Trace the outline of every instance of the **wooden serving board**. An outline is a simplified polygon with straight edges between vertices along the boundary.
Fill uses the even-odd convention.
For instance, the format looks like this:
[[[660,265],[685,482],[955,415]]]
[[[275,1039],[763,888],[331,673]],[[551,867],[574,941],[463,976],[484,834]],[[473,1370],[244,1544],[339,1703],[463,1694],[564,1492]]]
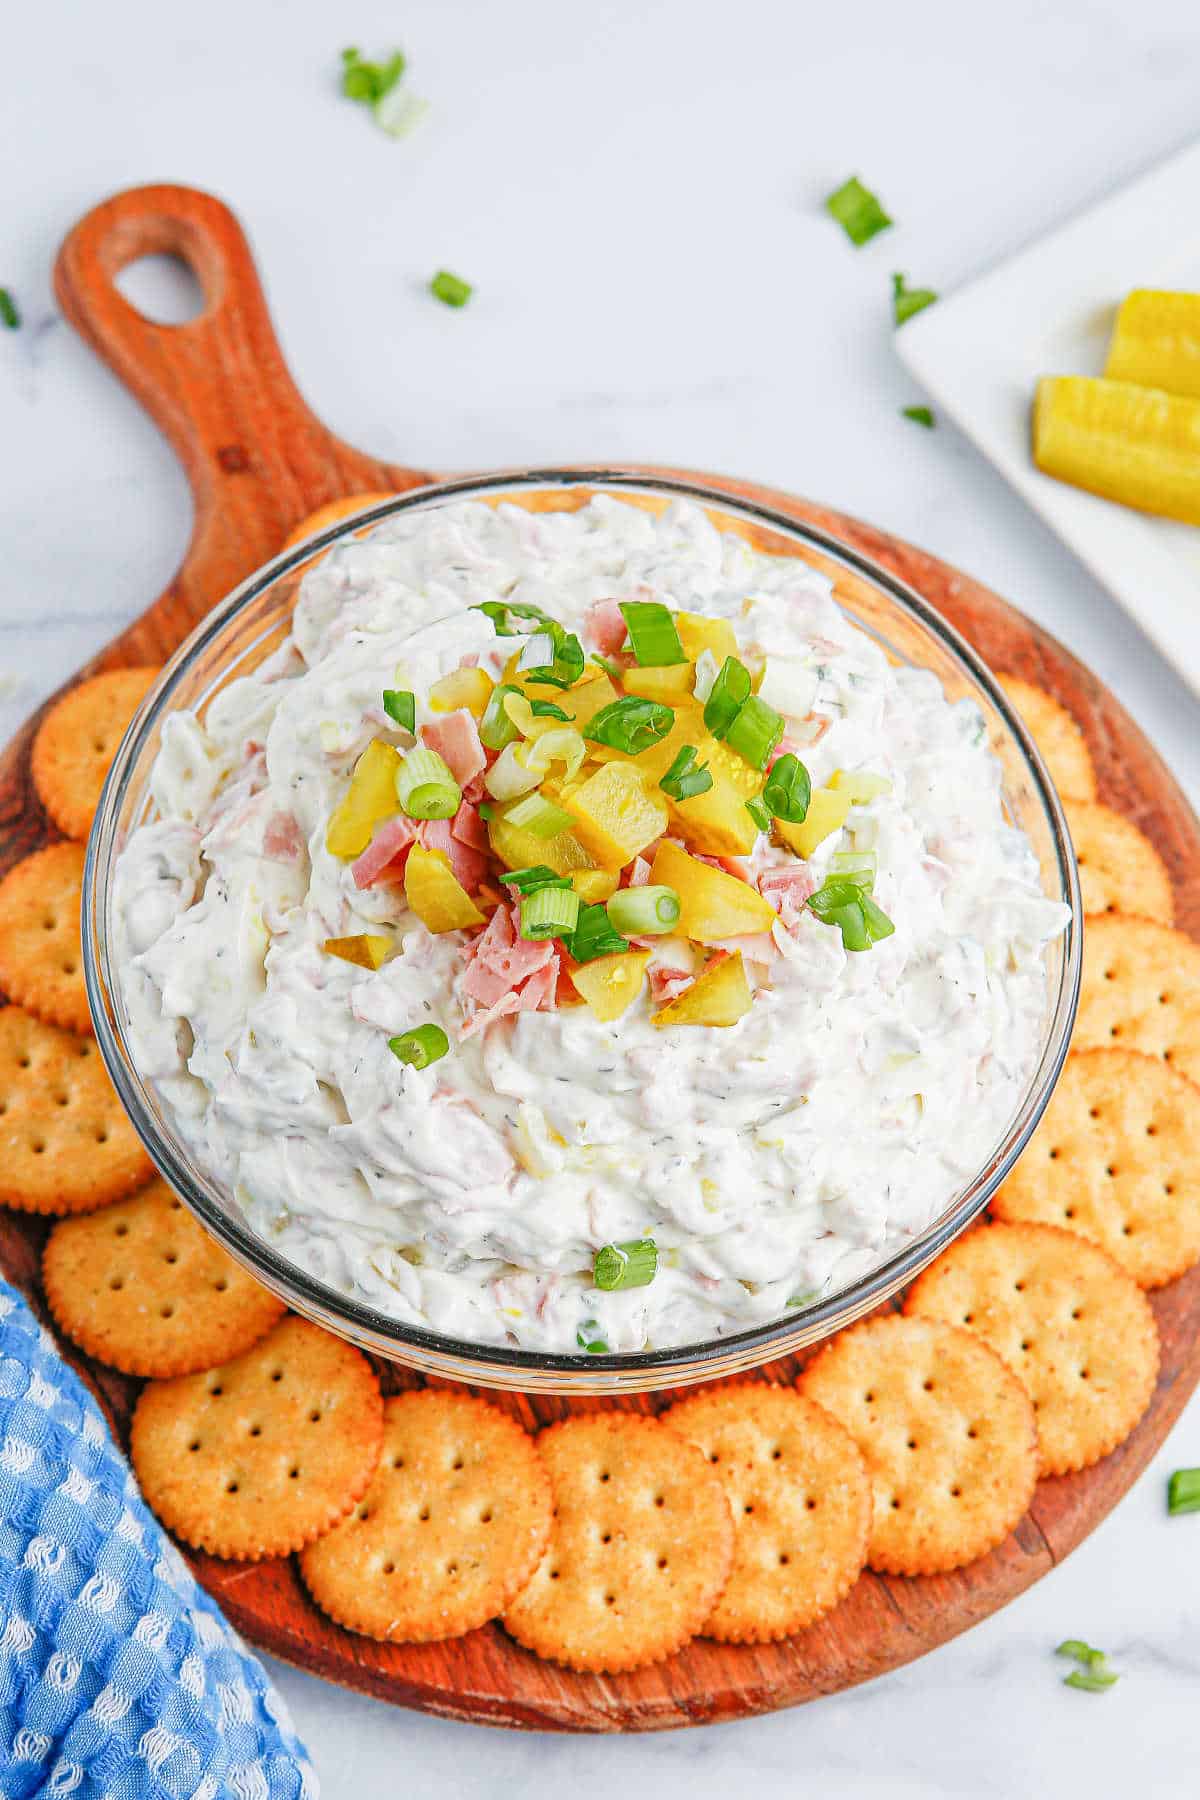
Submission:
[[[391,1701],[451,1717],[514,1727],[599,1731],[666,1728],[769,1711],[849,1686],[910,1660],[992,1613],[1046,1573],[1096,1526],[1146,1466],[1200,1377],[1200,1267],[1153,1298],[1162,1337],[1162,1367],[1152,1406],[1128,1443],[1088,1473],[1040,1482],[1030,1514],[998,1550],[955,1575],[911,1580],[864,1576],[843,1605],[819,1625],[773,1646],[725,1647],[699,1639],[661,1666],[618,1678],[575,1676],[525,1654],[495,1625],[440,1646],[383,1646],[345,1633],[312,1608],[288,1559],[247,1568],[193,1555],[192,1565],[248,1640],[300,1667]],[[173,186],[120,194],[86,216],[67,238],[57,265],[57,291],[67,317],[165,430],[187,469],[195,501],[195,531],[185,562],[164,594],[86,670],[163,659],[221,596],[280,548],[289,530],[313,509],[346,493],[409,489],[433,477],[382,463],[337,440],[309,411],[283,363],[245,237],[229,210],[210,196]],[[1200,940],[1200,826],[1166,768],[1112,695],[1051,637],[978,583],[920,550],[837,512],[752,483],[708,476],[702,479],[814,524],[893,570],[939,608],[995,668],[1020,673],[1058,696],[1082,724],[1098,770],[1102,798],[1140,824],[1165,856],[1175,883],[1180,925]],[[115,289],[112,277],[127,263],[149,252],[174,252],[194,269],[208,302],[203,316],[179,327],[148,323]],[[53,834],[31,790],[27,757],[35,718],[0,756],[0,872]],[[37,1272],[44,1223],[0,1214],[0,1263],[40,1306]],[[138,1386],[63,1348],[96,1385],[123,1435]],[[491,1396],[532,1426],[564,1414],[566,1402]],[[653,1412],[670,1399],[659,1394],[610,1403]],[[383,1365],[388,1390],[415,1384],[415,1377]],[[783,1362],[762,1373],[788,1379],[796,1368]]]

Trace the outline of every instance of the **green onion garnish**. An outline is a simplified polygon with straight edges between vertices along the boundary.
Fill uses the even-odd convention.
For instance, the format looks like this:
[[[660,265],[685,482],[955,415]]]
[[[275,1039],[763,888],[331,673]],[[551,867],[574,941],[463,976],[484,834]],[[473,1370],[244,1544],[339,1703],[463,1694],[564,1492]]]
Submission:
[[[609,919],[614,928],[627,936],[661,935],[670,931],[679,921],[681,907],[678,893],[670,887],[645,885],[618,890],[605,904]]]
[[[574,822],[571,815],[551,802],[539,791],[534,791],[510,805],[504,815],[505,822],[522,829],[530,831],[537,837],[548,838],[570,828]]]
[[[596,653],[591,653],[588,660],[600,667],[611,679],[619,680],[623,673],[622,666],[615,660]]]
[[[828,877],[820,888],[805,903],[819,920],[840,929],[844,948],[848,951],[861,952],[894,933],[894,924],[869,896],[852,873]]]
[[[743,704],[724,734],[727,745],[757,770],[763,770],[783,735],[785,722],[781,714],[752,694]]]
[[[500,878],[505,885],[513,887],[522,895],[527,895],[542,887],[555,887],[566,889],[571,887],[570,877],[560,876],[553,870],[544,865],[535,865],[504,873]]]
[[[630,755],[637,755],[661,741],[670,731],[675,720],[672,709],[658,702],[636,696],[624,696],[599,710],[584,728],[583,735],[586,740],[606,745]]]
[[[927,288],[908,288],[904,274],[894,273],[893,278],[893,306],[894,324],[898,327],[919,312],[938,300],[937,292]]]
[[[769,832],[772,826],[772,816],[761,794],[752,797],[745,802],[746,808],[759,830],[765,832]]]
[[[594,1286],[606,1291],[616,1291],[649,1285],[656,1274],[658,1255],[654,1239],[643,1239],[605,1245],[594,1254]]]
[[[1178,1469],[1171,1474],[1168,1485],[1168,1515],[1173,1516],[1200,1511],[1200,1468]]]
[[[419,744],[403,758],[396,773],[395,784],[401,807],[409,817],[420,820],[452,819],[461,804],[462,794],[447,765],[437,753]]]
[[[930,407],[922,405],[914,405],[901,408],[902,416],[927,428],[933,429],[935,425],[935,415]]]
[[[388,1039],[388,1047],[399,1060],[416,1069],[423,1069],[447,1054],[449,1047],[449,1041],[443,1029],[435,1024],[428,1023]]]
[[[833,878],[840,882],[849,882],[868,893],[872,892],[877,872],[877,855],[873,852],[845,851],[836,853],[831,857],[830,866]]]
[[[811,783],[807,769],[794,754],[788,753],[778,758],[772,766],[763,789],[762,798],[769,813],[775,817],[790,823],[802,823],[806,818],[811,795]]]
[[[535,941],[571,934],[577,922],[580,908],[580,897],[568,884],[565,888],[557,885],[543,884],[522,897],[520,912],[520,935],[523,939]]]
[[[343,66],[341,88],[343,95],[349,99],[373,107],[395,87],[404,73],[406,62],[403,52],[395,51],[386,61],[372,62],[364,59],[357,48],[347,48],[342,51]]]
[[[666,606],[657,602],[620,602],[620,610],[625,620],[634,657],[639,666],[673,666],[686,662],[686,658],[673,617]]]
[[[658,784],[671,798],[680,801],[694,797],[713,788],[713,779],[707,764],[696,764],[697,752],[694,746],[685,745],[680,750]]]
[[[462,308],[467,304],[473,294],[473,287],[468,282],[446,270],[439,270],[432,278],[429,285],[431,294],[449,307]]]
[[[704,706],[704,722],[706,729],[719,739],[725,738],[729,729],[741,708],[751,696],[751,679],[749,671],[739,659],[729,656],[725,660],[718,674]]]
[[[895,927],[893,922],[867,893],[863,893],[860,901],[872,943],[878,942],[894,934]]]
[[[573,722],[577,715],[568,713],[556,704],[543,699],[531,699],[529,703],[531,711],[533,717],[549,717],[564,722]]]
[[[567,950],[576,962],[584,963],[605,955],[625,953],[629,948],[628,941],[613,928],[605,906],[601,904],[591,904],[580,907],[577,924],[570,937],[564,939]]]
[[[477,603],[467,610],[480,610],[490,619],[498,636],[508,637],[525,635],[534,627],[514,622],[526,620],[543,627],[553,623],[542,609],[533,604],[496,601]]]
[[[499,751],[518,739],[520,735],[518,728],[505,709],[504,702],[506,697],[512,695],[521,696],[521,689],[511,684],[498,684],[490,695],[479,725],[480,740],[485,747]]]
[[[384,689],[383,694],[383,703],[386,713],[401,727],[411,733],[415,733],[415,695],[410,691]]]
[[[1109,1669],[1106,1653],[1093,1648],[1081,1640],[1065,1640],[1056,1648],[1055,1655],[1071,1658],[1082,1665],[1064,1678],[1064,1685],[1086,1692],[1103,1692],[1115,1685],[1120,1676]]]
[[[20,327],[21,319],[17,305],[10,292],[7,288],[0,287],[0,321],[8,330],[16,330]]]
[[[492,805],[488,803],[480,803],[477,809],[480,818],[486,822],[490,822],[494,816],[494,809]]]
[[[518,665],[526,682],[552,685],[565,689],[578,680],[584,669],[585,655],[578,637],[553,620],[546,619],[528,639]]]
[[[842,227],[854,245],[860,247],[893,223],[874,194],[862,185],[857,177],[852,177],[825,200],[825,208]]]
[[[592,1319],[582,1321],[577,1332],[577,1344],[588,1354],[596,1355],[609,1353],[609,1346],[605,1340],[591,1335],[600,1329],[599,1321]]]

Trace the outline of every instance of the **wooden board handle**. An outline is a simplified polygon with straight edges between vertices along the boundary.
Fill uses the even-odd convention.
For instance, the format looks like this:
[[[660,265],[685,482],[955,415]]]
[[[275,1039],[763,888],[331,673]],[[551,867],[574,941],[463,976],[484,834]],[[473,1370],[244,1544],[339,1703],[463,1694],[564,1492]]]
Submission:
[[[117,194],[88,212],[66,236],[55,266],[55,287],[66,317],[140,401],[179,453],[192,489],[196,517],[192,542],[179,574],[155,608],[170,607],[163,635],[165,650],[220,597],[280,549],[290,529],[315,508],[349,493],[409,488],[431,479],[424,473],[387,465],[350,448],[324,427],[308,407],[285,366],[247,238],[232,211],[214,196],[186,187],[157,184]],[[150,253],[176,256],[194,273],[205,299],[201,314],[183,324],[163,324],[147,319],[117,288],[115,278],[128,264]]]

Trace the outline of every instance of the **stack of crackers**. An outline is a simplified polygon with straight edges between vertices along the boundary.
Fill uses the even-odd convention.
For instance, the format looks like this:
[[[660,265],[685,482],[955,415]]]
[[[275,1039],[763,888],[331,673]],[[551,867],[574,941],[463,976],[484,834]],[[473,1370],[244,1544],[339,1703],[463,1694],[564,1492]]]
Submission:
[[[1150,1403],[1158,1366],[1158,1332],[1146,1294],[1200,1259],[1200,947],[1174,930],[1172,887],[1156,851],[1133,825],[1098,802],[1089,753],[1076,722],[1044,692],[1001,678],[1037,738],[1066,803],[1081,865],[1087,914],[1084,989],[1074,1049],[1042,1123],[985,1222],[955,1243],[908,1291],[901,1310],[877,1314],[822,1345],[794,1385],[742,1380],[663,1400],[657,1417],[589,1401],[533,1438],[505,1407],[446,1386],[383,1395],[379,1373],[359,1351],[295,1316],[213,1243],[150,1167],[109,1085],[90,1037],[79,962],[81,846],[111,751],[153,670],[96,676],[50,711],[33,746],[33,780],[49,817],[66,837],[15,866],[0,885],[0,980],[12,1003],[0,1013],[1,1200],[59,1218],[44,1248],[43,1287],[56,1322],[86,1353],[145,1381],[133,1418],[130,1453],[146,1499],[177,1538],[215,1556],[248,1561],[293,1554],[315,1604],[347,1630],[398,1643],[448,1639],[498,1619],[517,1644],[577,1671],[619,1672],[664,1660],[698,1633],[730,1644],[779,1640],[831,1612],[866,1568],[908,1576],[950,1571],[995,1548],[1022,1518],[1039,1479],[1088,1468],[1123,1442]]]

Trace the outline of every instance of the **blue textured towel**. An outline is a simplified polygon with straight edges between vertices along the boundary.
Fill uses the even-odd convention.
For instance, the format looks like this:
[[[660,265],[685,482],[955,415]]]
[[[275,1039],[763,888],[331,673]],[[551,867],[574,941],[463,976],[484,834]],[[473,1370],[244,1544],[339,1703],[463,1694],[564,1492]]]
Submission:
[[[319,1790],[314,1772],[266,1675],[195,1580],[145,1504],[96,1404],[17,1293],[0,1279],[0,1800],[73,1795],[79,1800],[315,1800]]]

